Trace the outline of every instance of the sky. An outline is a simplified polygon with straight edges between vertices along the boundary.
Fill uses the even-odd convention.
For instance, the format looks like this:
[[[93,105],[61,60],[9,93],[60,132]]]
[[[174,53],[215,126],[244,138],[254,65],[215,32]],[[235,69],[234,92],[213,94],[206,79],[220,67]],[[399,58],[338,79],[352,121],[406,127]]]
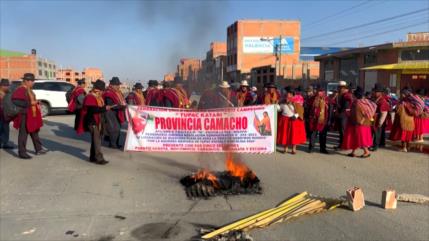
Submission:
[[[80,71],[86,67],[99,67],[104,73],[106,80],[118,75],[121,80],[131,82],[153,79],[162,79],[164,74],[175,71],[179,59],[185,57],[204,58],[211,41],[226,41],[226,27],[240,19],[285,19],[301,21],[301,46],[314,47],[357,47],[403,40],[408,32],[416,32],[429,31],[429,1],[419,0],[350,1],[345,0],[331,1],[311,1],[307,0],[293,1],[252,1],[224,0],[212,1],[162,0],[158,1],[126,0],[35,0],[31,1],[15,0],[0,0],[0,48],[28,53],[35,47],[39,56],[53,60],[61,67],[70,67]],[[356,26],[391,17],[390,20],[355,28]],[[398,18],[394,17],[418,10],[424,10]],[[351,29],[337,32],[347,28]]]

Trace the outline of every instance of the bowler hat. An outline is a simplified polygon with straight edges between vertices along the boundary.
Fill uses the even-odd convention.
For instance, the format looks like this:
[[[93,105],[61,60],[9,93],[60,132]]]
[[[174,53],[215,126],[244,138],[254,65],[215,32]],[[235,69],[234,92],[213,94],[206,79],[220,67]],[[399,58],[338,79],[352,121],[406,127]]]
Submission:
[[[361,99],[362,98],[364,94],[364,90],[361,88],[363,87],[357,86],[354,92],[353,93],[357,99]]]
[[[270,82],[272,83],[267,83],[266,86],[266,88],[276,88],[277,90],[277,87],[274,83]]]
[[[247,80],[243,80],[242,82],[241,80],[240,86],[244,86],[248,87],[249,85]]]
[[[286,86],[284,89],[286,93],[294,93],[293,88],[292,90],[291,86]]]
[[[122,84],[119,79],[118,77],[114,77],[110,80],[109,84],[112,85],[121,85]]]
[[[35,77],[34,74],[30,73],[25,73],[22,79],[24,80],[31,81],[35,81]]]
[[[339,87],[347,87],[347,82],[345,81],[339,81]]]
[[[79,85],[85,84],[85,79],[79,79],[77,82],[78,86]]]
[[[155,87],[159,85],[158,81],[156,80],[149,80],[148,82],[148,86],[151,87]]]
[[[135,84],[134,87],[136,89],[143,89],[144,88],[142,84],[139,82]]]
[[[0,86],[9,86],[10,84],[9,80],[7,79],[1,79],[0,84]]]
[[[374,86],[373,91],[376,92],[385,92],[385,87],[382,85],[378,83],[377,82]]]
[[[93,88],[96,89],[103,91],[105,90],[105,82],[99,79],[93,84]]]

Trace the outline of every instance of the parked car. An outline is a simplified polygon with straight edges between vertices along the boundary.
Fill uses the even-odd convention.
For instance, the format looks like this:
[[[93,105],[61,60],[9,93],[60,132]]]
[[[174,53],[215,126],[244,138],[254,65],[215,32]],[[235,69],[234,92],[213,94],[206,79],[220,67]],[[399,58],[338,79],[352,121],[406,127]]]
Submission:
[[[66,92],[74,88],[74,85],[63,81],[53,80],[36,80],[33,86],[33,90],[36,96],[37,100],[39,100],[41,104],[41,108],[42,116],[47,116],[53,111],[67,111],[68,105],[66,98]]]
[[[327,82],[326,90],[328,95],[331,95],[333,92],[334,91],[338,89],[339,83],[340,82],[329,82],[328,84]]]
[[[33,90],[36,96],[37,100],[40,100],[42,116],[46,116],[50,114],[54,111],[67,111],[68,105],[66,98],[66,92],[74,88],[74,85],[63,81],[57,80],[36,80],[33,86]],[[13,91],[20,85],[21,81],[13,81],[10,88]]]

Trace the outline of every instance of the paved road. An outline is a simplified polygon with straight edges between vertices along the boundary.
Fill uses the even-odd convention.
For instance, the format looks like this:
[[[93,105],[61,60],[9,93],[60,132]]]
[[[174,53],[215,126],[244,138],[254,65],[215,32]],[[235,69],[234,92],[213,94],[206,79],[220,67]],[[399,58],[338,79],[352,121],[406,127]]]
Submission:
[[[71,130],[72,117],[64,115],[47,118],[41,136],[45,145],[52,150],[48,155],[36,157],[30,160],[18,160],[10,153],[0,150],[0,219],[0,240],[190,240],[197,235],[196,229],[202,226],[218,226],[242,217],[273,206],[293,194],[304,191],[328,197],[338,197],[344,195],[347,188],[357,185],[363,188],[368,206],[356,213],[343,209],[338,209],[331,212],[306,217],[251,232],[255,240],[429,240],[429,205],[417,205],[399,202],[397,210],[385,210],[378,207],[383,189],[394,188],[400,193],[417,193],[429,196],[429,159],[427,154],[415,153],[402,153],[387,149],[374,153],[370,159],[350,158],[340,154],[332,155],[309,154],[301,152],[294,156],[289,154],[257,155],[241,155],[242,159],[257,173],[262,182],[264,190],[262,195],[219,197],[208,200],[188,200],[178,180],[201,166],[202,161],[211,160],[212,168],[223,169],[223,155],[140,153],[127,153],[104,148],[105,155],[110,162],[107,166],[99,166],[86,162],[89,147],[88,136],[78,137]],[[13,129],[11,138],[15,141],[17,132]]]

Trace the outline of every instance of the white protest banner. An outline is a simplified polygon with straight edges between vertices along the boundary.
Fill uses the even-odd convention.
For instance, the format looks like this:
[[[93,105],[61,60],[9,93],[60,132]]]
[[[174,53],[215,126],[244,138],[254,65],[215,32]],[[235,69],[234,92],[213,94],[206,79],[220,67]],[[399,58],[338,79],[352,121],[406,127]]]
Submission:
[[[274,105],[262,105],[255,106],[197,111],[167,108],[153,107],[144,107],[128,106],[127,116],[129,124],[125,146],[125,151],[170,152],[225,152],[256,153],[273,153],[276,147],[275,138],[277,126],[277,112]]]

